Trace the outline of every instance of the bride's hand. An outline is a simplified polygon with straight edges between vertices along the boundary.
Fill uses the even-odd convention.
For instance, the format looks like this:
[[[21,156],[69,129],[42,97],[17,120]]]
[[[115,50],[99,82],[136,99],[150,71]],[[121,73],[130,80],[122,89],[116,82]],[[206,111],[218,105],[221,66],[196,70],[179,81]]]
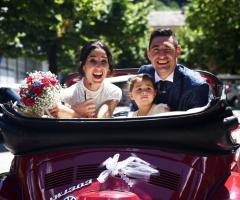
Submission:
[[[59,118],[73,118],[75,117],[75,113],[74,110],[68,107],[63,105],[64,104],[57,104],[56,106],[50,109],[49,110],[50,114],[54,117]]]
[[[116,107],[119,101],[115,100],[108,100],[106,101],[102,104],[97,112],[97,118],[111,118],[114,110]]]
[[[96,117],[96,103],[91,99],[87,99],[86,101],[79,103],[76,104],[72,106],[72,109],[76,112],[83,117],[92,118]]]
[[[110,118],[111,117],[109,111],[109,106],[107,104],[103,104],[99,109],[97,113],[97,118]]]

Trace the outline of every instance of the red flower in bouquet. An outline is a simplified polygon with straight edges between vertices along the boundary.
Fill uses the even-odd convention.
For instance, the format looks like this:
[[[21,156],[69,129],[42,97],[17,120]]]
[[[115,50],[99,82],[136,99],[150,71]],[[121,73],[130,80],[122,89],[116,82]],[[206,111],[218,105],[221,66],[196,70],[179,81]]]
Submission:
[[[26,82],[27,84],[32,83],[33,79],[30,75],[28,78],[27,76]]]
[[[47,87],[51,84],[50,79],[51,78],[48,78],[44,77],[42,81],[43,86],[46,87]]]
[[[22,100],[23,103],[27,106],[33,106],[35,103],[34,99],[28,98],[23,97]]]
[[[29,73],[27,78],[24,81],[20,88],[20,90],[19,94],[21,98],[21,102],[25,107],[27,111],[25,112],[29,112],[39,113],[46,109],[48,109],[56,105],[59,101],[59,96],[61,88],[56,76],[50,72],[46,72],[36,71],[37,72]]]
[[[43,89],[40,85],[39,87],[33,87],[31,88],[31,92],[32,92],[38,96],[41,96],[43,93]]]

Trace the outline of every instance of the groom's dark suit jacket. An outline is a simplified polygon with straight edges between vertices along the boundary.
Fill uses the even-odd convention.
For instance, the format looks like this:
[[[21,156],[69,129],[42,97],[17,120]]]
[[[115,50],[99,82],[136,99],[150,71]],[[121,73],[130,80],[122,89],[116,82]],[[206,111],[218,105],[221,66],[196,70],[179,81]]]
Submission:
[[[206,105],[209,101],[210,97],[209,86],[206,81],[202,78],[200,74],[182,65],[177,64],[174,74],[173,83],[170,82],[166,84],[164,91],[164,96],[158,95],[155,103],[165,103],[169,106],[172,111],[182,111],[197,107],[201,107]],[[154,78],[155,71],[152,65],[145,65],[139,68],[138,73],[148,73]],[[158,89],[158,94],[160,94],[162,89]],[[161,86],[162,83],[158,84]]]

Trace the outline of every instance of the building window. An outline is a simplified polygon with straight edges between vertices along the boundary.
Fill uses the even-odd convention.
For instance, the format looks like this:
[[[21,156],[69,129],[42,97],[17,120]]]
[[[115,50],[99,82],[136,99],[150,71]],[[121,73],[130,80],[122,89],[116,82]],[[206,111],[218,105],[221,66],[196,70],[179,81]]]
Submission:
[[[26,73],[29,72],[35,71],[36,70],[40,71],[44,69],[43,68],[41,62],[36,62],[35,60],[21,57],[16,59],[3,57],[0,56],[0,83],[4,84],[7,83],[16,83],[21,81],[26,77]]]

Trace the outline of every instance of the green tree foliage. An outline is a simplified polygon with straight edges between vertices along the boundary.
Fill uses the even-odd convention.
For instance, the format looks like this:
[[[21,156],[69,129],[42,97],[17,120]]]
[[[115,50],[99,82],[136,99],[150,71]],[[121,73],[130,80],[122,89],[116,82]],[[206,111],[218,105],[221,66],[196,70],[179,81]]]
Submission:
[[[184,61],[191,66],[198,66],[203,67],[216,73],[222,72],[235,73],[239,73],[240,61],[240,15],[239,11],[240,5],[240,1],[236,0],[204,0],[200,1],[196,0],[191,0],[187,8],[187,12],[186,27],[179,31],[178,34],[184,50],[183,52],[182,61]]]
[[[102,39],[109,45],[114,56],[117,65],[124,67],[134,67],[144,60],[145,38],[147,23],[147,16],[150,8],[147,0],[136,2],[129,0],[58,0],[39,0],[35,1],[27,0],[1,0],[0,11],[0,40],[1,54],[12,57],[23,56],[32,57],[43,60],[48,60],[50,70],[55,73],[60,69],[68,72],[76,70],[76,58],[79,48],[87,41],[94,39]]]
[[[58,59],[63,57],[70,62],[74,56],[74,53],[80,43],[84,41],[85,37],[81,35],[81,28],[82,22],[89,24],[98,16],[100,12],[104,12],[104,7],[100,6],[106,1],[102,0],[98,0],[93,2],[89,0],[81,0],[81,3],[77,0],[66,1],[62,0],[40,0],[36,1],[26,0],[3,0],[1,7],[1,19],[0,23],[1,35],[1,39],[0,43],[1,47],[1,52],[10,56],[27,56],[45,60],[47,59],[50,67],[49,68],[52,72],[56,73],[58,69],[56,68],[61,64]]]
[[[116,65],[122,68],[139,67],[145,60],[146,41],[148,36],[147,27],[147,17],[150,9],[148,1],[142,1],[137,3],[133,3],[129,0],[114,0],[108,13],[101,16],[99,20],[96,21],[96,25],[90,28],[94,34],[94,37],[98,38],[99,36],[102,40],[106,41],[111,48],[114,58]]]

